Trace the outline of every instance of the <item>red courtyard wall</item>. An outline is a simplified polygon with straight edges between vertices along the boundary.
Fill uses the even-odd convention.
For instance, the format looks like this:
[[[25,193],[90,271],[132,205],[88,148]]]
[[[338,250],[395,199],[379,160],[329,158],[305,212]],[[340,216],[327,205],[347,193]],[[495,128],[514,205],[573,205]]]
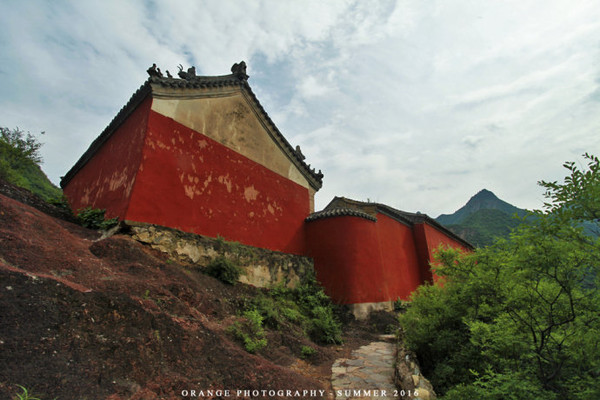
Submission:
[[[345,304],[380,302],[395,300],[399,297],[405,299],[421,283],[417,257],[411,228],[379,213],[377,222],[354,216],[342,216],[319,219],[307,223],[307,244],[309,256],[313,257],[318,280],[322,283],[327,293],[337,302]]]
[[[413,233],[411,227],[401,223],[383,214],[378,214],[377,218],[380,252],[380,261],[384,274],[384,281],[381,283],[388,288],[386,299],[376,300],[381,301],[395,300],[399,297],[405,301],[410,295],[422,282]]]
[[[411,227],[383,214],[377,213],[377,222],[354,216],[339,216],[313,220],[306,224],[308,256],[313,257],[318,280],[324,285],[326,293],[335,301],[342,304],[373,303],[397,300],[399,298],[407,300],[412,292],[420,285],[432,279],[429,264],[435,250],[441,243],[461,248],[461,244],[436,229],[425,224],[418,224]]]
[[[296,254],[303,254],[305,249],[304,236],[304,220],[310,212],[309,193],[307,189],[247,158],[217,142],[156,112],[150,112],[141,166],[136,180],[126,219],[163,225],[182,230],[214,237],[221,236],[228,240],[238,241],[245,244]]]

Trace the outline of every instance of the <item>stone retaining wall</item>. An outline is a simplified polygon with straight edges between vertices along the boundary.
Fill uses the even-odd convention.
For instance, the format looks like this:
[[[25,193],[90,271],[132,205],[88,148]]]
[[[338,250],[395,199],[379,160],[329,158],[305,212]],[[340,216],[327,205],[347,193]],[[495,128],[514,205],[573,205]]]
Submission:
[[[415,354],[405,348],[403,340],[400,338],[398,342],[398,347],[395,371],[395,383],[400,395],[403,400],[430,400],[437,399],[437,395],[434,391],[432,384],[422,375]]]
[[[287,254],[226,241],[220,237],[216,239],[207,237],[157,225],[125,221],[124,224],[134,239],[150,246],[167,254],[178,261],[200,267],[204,267],[217,256],[222,255],[234,262],[242,268],[244,272],[238,281],[258,287],[269,287],[282,284],[289,288],[293,288],[298,285],[302,277],[309,273],[315,273],[312,259],[308,257]]]

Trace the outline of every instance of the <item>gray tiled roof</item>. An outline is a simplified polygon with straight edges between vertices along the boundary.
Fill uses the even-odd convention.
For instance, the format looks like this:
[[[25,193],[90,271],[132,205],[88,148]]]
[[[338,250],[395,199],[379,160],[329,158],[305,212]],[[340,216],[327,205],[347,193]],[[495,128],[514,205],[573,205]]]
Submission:
[[[364,212],[359,211],[355,209],[347,208],[334,208],[332,209],[326,209],[318,212],[312,213],[304,220],[308,222],[320,219],[342,216],[353,216],[362,218],[367,219],[373,221],[377,221],[376,217],[370,215]]]
[[[392,207],[379,203],[363,202],[342,197],[335,197],[323,210],[310,215],[305,221],[311,221],[322,218],[326,218],[335,216],[352,215],[351,212],[363,215],[375,221],[377,213],[384,214],[397,221],[411,227],[416,224],[427,224],[435,228],[468,248],[474,248],[471,244],[454,233],[427,215],[419,212],[414,213],[398,210]]]

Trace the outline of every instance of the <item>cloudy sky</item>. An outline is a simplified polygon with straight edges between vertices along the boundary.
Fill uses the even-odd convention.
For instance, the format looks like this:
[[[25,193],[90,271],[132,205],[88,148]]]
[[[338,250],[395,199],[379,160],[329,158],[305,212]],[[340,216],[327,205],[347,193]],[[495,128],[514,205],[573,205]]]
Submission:
[[[484,187],[512,204],[525,208],[541,208],[543,199],[537,180],[561,180],[564,176],[563,161],[581,161],[585,151],[600,155],[600,2],[580,0],[492,1],[453,0],[409,1],[322,0],[92,1],[60,1],[4,0],[0,3],[0,125],[37,133],[43,131],[43,169],[56,184],[147,78],[146,70],[152,63],[176,73],[178,64],[195,65],[198,75],[226,75],[233,63],[246,60],[252,90],[292,146],[300,145],[308,163],[325,174],[324,186],[317,195],[317,209],[323,208],[335,195],[384,203],[403,210],[426,213],[433,217],[454,211]]]

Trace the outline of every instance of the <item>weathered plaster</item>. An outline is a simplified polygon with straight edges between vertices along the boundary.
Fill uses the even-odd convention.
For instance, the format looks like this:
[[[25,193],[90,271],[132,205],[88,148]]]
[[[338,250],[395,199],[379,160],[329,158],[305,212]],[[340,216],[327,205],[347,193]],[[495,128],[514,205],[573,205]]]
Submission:
[[[212,237],[220,236],[254,246],[303,255],[305,250],[303,229],[304,219],[310,214],[310,194],[309,189],[255,162],[213,139],[199,133],[161,114],[151,111],[146,134],[142,165],[137,175],[125,219],[167,226]]]

